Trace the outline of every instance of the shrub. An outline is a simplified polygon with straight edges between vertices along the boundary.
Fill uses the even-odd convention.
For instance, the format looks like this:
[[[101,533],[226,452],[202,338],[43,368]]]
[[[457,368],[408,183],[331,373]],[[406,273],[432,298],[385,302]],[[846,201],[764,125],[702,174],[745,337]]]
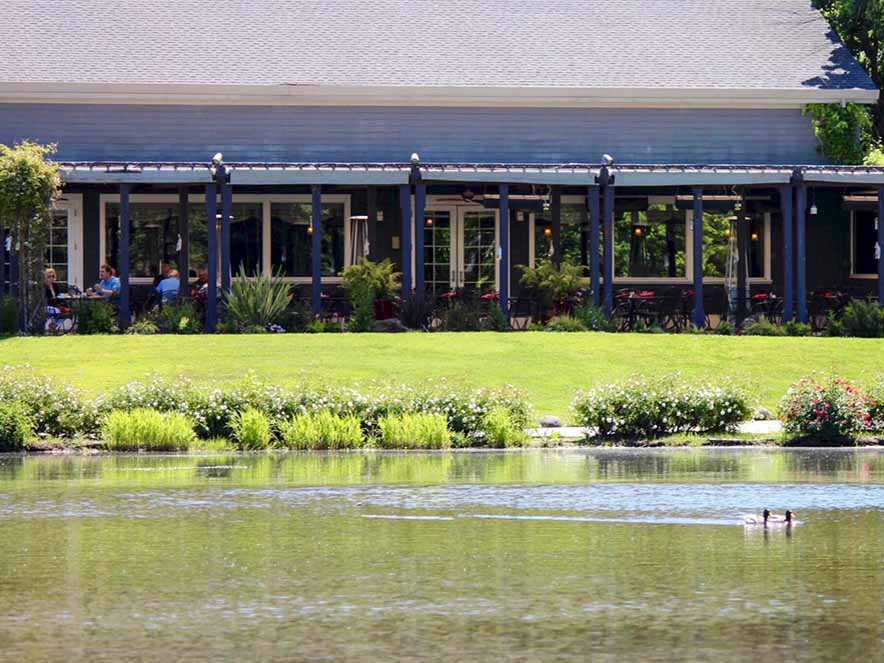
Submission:
[[[568,263],[564,263],[558,268],[550,259],[543,259],[534,267],[519,266],[522,271],[520,284],[541,298],[545,304],[558,305],[565,301],[575,297],[580,292],[582,285],[582,267]]]
[[[783,327],[786,335],[792,337],[807,337],[812,335],[812,328],[809,324],[796,321],[788,321]]]
[[[417,330],[424,330],[428,328],[433,312],[433,303],[430,297],[411,296],[403,299],[399,305],[399,319],[403,326],[408,329]]]
[[[126,334],[131,335],[154,335],[159,333],[159,328],[155,321],[150,317],[142,317],[131,324],[126,330]]]
[[[843,323],[834,312],[830,312],[827,314],[826,335],[830,337],[841,337],[846,336],[846,330]]]
[[[451,436],[446,417],[440,414],[422,413],[405,413],[388,415],[382,418],[379,423],[380,432],[379,443],[382,448],[406,448],[439,449],[449,448],[451,444]]]
[[[81,394],[69,385],[34,373],[28,369],[5,366],[0,372],[0,402],[10,402],[17,401],[27,405],[35,432],[39,436],[64,437],[72,437],[78,434],[91,434],[97,432],[99,421],[94,410],[87,405]]]
[[[21,451],[34,436],[34,425],[25,405],[17,401],[2,401],[0,405],[0,452]]]
[[[296,415],[281,427],[280,436],[283,446],[295,449],[344,449],[361,447],[364,442],[364,437],[359,419],[354,416],[340,416],[327,411]]]
[[[744,327],[743,334],[750,336],[784,336],[787,332],[780,326],[775,324],[762,315],[756,320],[751,322]]]
[[[306,333],[339,333],[343,331],[339,323],[329,320],[323,320],[318,318],[311,321],[307,326],[305,330]]]
[[[714,333],[718,335],[730,336],[734,335],[735,331],[733,326],[726,320],[722,320],[719,324]]]
[[[884,375],[879,375],[867,391],[867,396],[871,427],[877,431],[884,431]]]
[[[581,321],[569,315],[558,315],[550,319],[544,329],[551,332],[582,332],[587,330]]]
[[[445,331],[454,332],[479,331],[482,327],[480,322],[482,315],[478,302],[457,300],[453,302],[443,313],[443,326]]]
[[[467,437],[472,445],[483,446],[486,435],[484,427],[486,414],[497,408],[504,408],[509,414],[513,425],[523,429],[527,427],[530,420],[531,410],[523,394],[511,387],[500,389],[479,389],[474,391],[458,390],[444,383],[432,387],[426,388],[413,394],[400,405],[402,411],[444,414],[447,419],[449,429],[453,432]],[[391,402],[387,399],[386,408],[391,410]]]
[[[873,302],[868,302],[861,300],[851,300],[844,309],[841,316],[841,322],[843,326],[844,335],[857,337],[876,338],[884,336],[884,308]]]
[[[871,418],[868,399],[851,383],[837,378],[820,379],[809,377],[801,380],[790,387],[779,406],[780,415],[785,431],[793,436],[806,437],[826,441],[839,441],[869,429],[871,424]]]
[[[179,413],[169,412],[164,413],[148,409],[137,409],[128,412],[120,411],[110,412],[104,419],[101,430],[103,439],[110,450],[120,450],[178,451],[188,449],[195,439],[191,421],[185,416]]]
[[[522,427],[515,425],[509,411],[501,407],[495,407],[484,416],[482,426],[485,437],[485,446],[496,448],[502,448],[522,445],[526,439],[526,435]]]
[[[482,318],[481,323],[481,329],[485,331],[502,332],[510,331],[511,328],[510,321],[495,301],[490,308],[487,315]]]
[[[258,275],[254,277],[247,276],[244,266],[240,265],[237,277],[232,281],[230,290],[225,299],[225,310],[227,319],[240,329],[256,326],[265,329],[271,324],[280,323],[292,298],[289,285],[283,280],[281,270],[273,276]]]
[[[84,335],[109,334],[118,331],[116,313],[113,306],[108,301],[93,299],[73,300],[72,307],[76,321],[76,333]]]
[[[362,333],[373,331],[375,318],[374,315],[374,309],[375,295],[369,284],[363,281],[355,281],[348,287],[348,293],[352,306],[352,313],[348,328],[349,331]]]
[[[576,308],[573,313],[573,317],[580,321],[588,331],[611,332],[615,330],[613,323],[606,317],[603,306],[598,307],[587,304]]]
[[[350,293],[352,289],[366,286],[373,299],[388,299],[394,297],[400,290],[399,278],[401,274],[395,272],[395,268],[390,259],[385,259],[377,263],[364,258],[361,263],[348,266],[343,273],[343,281],[345,289]]]
[[[269,447],[272,440],[272,434],[271,425],[266,414],[257,408],[250,407],[232,416],[229,425],[232,437],[240,447],[247,450],[262,449]]]
[[[170,333],[185,334],[194,334],[202,332],[201,316],[197,311],[193,303],[185,300],[174,304],[170,303],[164,305],[159,314],[159,326]]]
[[[0,336],[8,336],[17,334],[19,330],[17,304],[15,298],[10,295],[5,295],[0,298]],[[3,248],[0,248],[1,253]]]
[[[735,429],[738,424],[752,415],[746,394],[731,385],[723,387],[704,384],[689,384],[676,375],[652,380],[638,376],[624,383],[603,386],[577,394],[573,406],[580,424],[597,430],[598,435],[643,438],[652,438],[667,434],[687,432],[725,432]]]

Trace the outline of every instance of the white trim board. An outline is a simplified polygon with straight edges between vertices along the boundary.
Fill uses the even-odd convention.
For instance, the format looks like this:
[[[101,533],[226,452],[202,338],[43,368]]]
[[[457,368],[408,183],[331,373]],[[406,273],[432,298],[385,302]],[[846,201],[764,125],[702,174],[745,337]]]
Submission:
[[[594,87],[394,86],[255,85],[84,83],[56,82],[0,82],[0,103],[136,104],[159,105],[234,105],[379,106],[562,107],[590,108],[801,108],[810,103],[877,103],[878,91],[854,88],[839,90],[808,87],[786,88],[678,88]]]

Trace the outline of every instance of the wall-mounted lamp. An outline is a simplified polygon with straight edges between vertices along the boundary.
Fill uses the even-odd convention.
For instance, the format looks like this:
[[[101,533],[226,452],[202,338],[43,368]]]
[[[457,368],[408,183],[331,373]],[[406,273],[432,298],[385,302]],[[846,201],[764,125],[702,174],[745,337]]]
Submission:
[[[754,233],[754,231],[751,235],[751,240],[754,241],[758,241],[759,237],[758,233]]]
[[[547,237],[551,237],[552,235],[552,229],[548,227],[544,228],[544,236]]]
[[[638,226],[634,228],[634,235],[637,237],[641,237],[643,233],[642,227]]]

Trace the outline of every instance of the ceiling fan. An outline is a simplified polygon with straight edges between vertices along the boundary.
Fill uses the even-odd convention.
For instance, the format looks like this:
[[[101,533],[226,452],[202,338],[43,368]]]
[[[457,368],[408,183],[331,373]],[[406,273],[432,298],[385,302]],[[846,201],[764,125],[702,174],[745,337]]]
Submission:
[[[476,193],[468,186],[459,196],[445,197],[437,199],[440,202],[472,203],[482,204],[485,199],[485,193]]]

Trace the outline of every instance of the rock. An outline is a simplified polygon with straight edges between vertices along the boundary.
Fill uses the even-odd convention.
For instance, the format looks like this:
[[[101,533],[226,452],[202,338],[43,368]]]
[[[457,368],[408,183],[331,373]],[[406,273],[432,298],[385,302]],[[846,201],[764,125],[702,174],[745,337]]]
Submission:
[[[374,325],[374,331],[384,333],[395,333],[408,331],[408,329],[402,324],[398,318],[392,318],[384,320],[377,320]]]
[[[757,407],[753,413],[753,420],[758,421],[767,421],[775,419],[775,418],[772,412],[766,408],[762,407]]]
[[[560,428],[562,424],[561,420],[557,417],[550,415],[546,415],[540,419],[539,423],[541,428]]]

